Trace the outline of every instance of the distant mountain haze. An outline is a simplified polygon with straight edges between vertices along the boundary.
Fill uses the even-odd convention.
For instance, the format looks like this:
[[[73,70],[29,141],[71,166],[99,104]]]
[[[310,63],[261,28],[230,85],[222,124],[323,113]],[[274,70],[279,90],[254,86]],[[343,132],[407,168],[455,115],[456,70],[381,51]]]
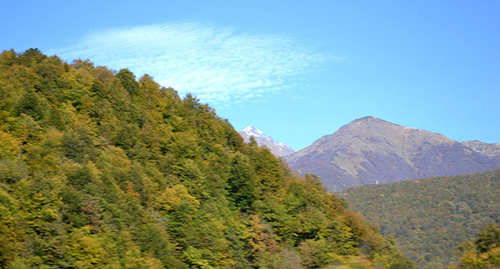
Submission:
[[[261,131],[253,126],[250,126],[239,132],[239,134],[243,137],[245,142],[249,143],[252,136],[256,139],[255,140],[259,146],[263,146],[269,149],[274,155],[278,157],[283,157],[295,153],[295,150],[290,147],[284,143],[277,142],[271,137],[266,135]]]
[[[489,144],[476,141],[457,142],[439,134],[394,124],[377,118],[368,116],[356,120],[342,127],[333,134],[327,135],[316,141],[310,146],[291,155],[286,158],[290,167],[295,171],[301,174],[315,174],[319,176],[329,191],[337,191],[354,186],[393,182],[402,180],[449,175],[456,175],[488,171],[500,166],[500,144]]]

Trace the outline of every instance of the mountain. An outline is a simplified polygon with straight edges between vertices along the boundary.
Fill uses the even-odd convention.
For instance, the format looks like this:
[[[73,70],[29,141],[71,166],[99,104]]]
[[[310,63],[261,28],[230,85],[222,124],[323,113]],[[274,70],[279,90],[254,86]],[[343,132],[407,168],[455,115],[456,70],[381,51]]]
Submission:
[[[261,131],[253,126],[250,126],[239,132],[239,134],[243,137],[245,142],[249,143],[252,136],[256,139],[255,140],[259,146],[263,146],[269,149],[275,156],[279,157],[283,157],[294,153],[295,150],[283,143],[276,142],[272,137],[266,135]]]
[[[384,184],[360,186],[344,190],[338,194],[347,200],[351,207],[368,219],[379,225],[382,234],[386,235],[393,234],[402,252],[416,262],[417,268],[441,268],[447,265],[458,261],[454,253],[458,250],[457,247],[466,241],[472,240],[479,231],[490,223],[500,223],[500,169],[480,173],[410,180]]]
[[[310,146],[288,157],[287,161],[291,168],[301,174],[310,173],[320,176],[325,186],[331,191],[336,191],[355,186],[370,184],[385,183],[409,179],[450,175],[465,174],[492,170],[500,165],[495,144],[486,146],[485,143],[469,142],[459,143],[440,134],[402,126],[369,116],[355,120],[341,128],[331,135],[327,135],[316,141]]]

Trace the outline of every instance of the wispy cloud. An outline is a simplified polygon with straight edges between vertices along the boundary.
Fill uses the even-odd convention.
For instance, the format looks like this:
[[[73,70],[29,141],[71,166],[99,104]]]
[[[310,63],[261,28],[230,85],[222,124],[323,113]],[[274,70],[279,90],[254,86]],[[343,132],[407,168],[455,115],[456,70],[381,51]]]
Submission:
[[[225,106],[237,103],[263,100],[270,94],[284,90],[292,86],[296,78],[309,71],[322,62],[333,58],[324,53],[318,52],[289,37],[278,35],[263,35],[239,33],[228,27],[209,26],[196,22],[176,22],[119,29],[111,29],[93,32],[80,40],[76,45],[55,49],[51,52],[68,61],[75,59],[89,59],[96,64],[105,66],[117,70],[128,68],[138,76],[149,74],[163,86],[175,88],[180,94],[193,93],[204,102],[219,106]]]

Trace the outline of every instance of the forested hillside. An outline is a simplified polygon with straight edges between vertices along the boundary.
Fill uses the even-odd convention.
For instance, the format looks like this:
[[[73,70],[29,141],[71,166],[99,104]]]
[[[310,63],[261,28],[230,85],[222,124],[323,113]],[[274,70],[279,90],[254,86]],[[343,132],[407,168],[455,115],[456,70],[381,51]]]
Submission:
[[[450,263],[457,262],[457,247],[466,241],[473,240],[480,230],[490,223],[500,223],[500,168],[498,170],[475,174],[432,178],[398,182],[380,185],[368,185],[345,190],[341,195],[347,199],[352,209],[360,212],[363,216],[379,225],[383,235],[395,234],[400,250],[417,263],[417,268],[439,268]]]
[[[69,65],[55,56],[48,57],[34,48],[24,52],[4,51],[0,57],[0,268],[324,268],[331,264],[367,267],[411,266],[410,262],[398,252],[393,240],[383,238],[374,228],[355,213],[345,208],[341,199],[326,192],[315,176],[297,177],[266,149],[245,142],[226,120],[219,118],[213,109],[191,96],[180,98],[174,89],[161,87],[147,74],[138,79],[127,69],[116,72],[103,67],[95,67],[91,61],[76,60]]]

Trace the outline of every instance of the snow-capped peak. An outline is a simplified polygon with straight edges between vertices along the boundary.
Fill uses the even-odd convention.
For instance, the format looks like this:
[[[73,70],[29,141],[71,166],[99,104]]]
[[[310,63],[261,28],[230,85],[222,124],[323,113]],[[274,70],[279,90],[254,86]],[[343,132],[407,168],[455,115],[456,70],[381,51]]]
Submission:
[[[250,137],[254,137],[258,145],[266,147],[274,154],[277,156],[285,156],[295,152],[295,151],[284,143],[280,143],[276,141],[271,137],[266,135],[258,129],[252,126],[247,126],[243,131],[239,132],[241,136],[246,140],[244,141],[249,143]]]
[[[263,138],[267,138],[267,137],[263,132],[256,128],[252,126],[248,126],[242,131],[245,133],[249,136],[259,137]]]

